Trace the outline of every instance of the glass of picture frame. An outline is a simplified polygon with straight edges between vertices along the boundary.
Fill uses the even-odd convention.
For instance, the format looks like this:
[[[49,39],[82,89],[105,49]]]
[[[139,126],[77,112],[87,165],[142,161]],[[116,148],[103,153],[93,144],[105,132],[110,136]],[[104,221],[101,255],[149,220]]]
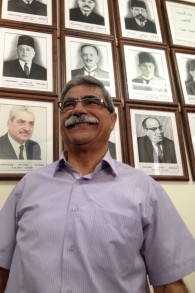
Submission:
[[[147,102],[148,103],[176,103],[177,99],[175,92],[175,86],[173,81],[172,72],[168,51],[166,48],[160,48],[154,45],[150,45],[150,47],[139,44],[130,44],[129,42],[121,40],[119,43],[120,47],[121,59],[123,64],[122,68],[123,68],[124,79],[127,81],[125,85],[126,93],[127,100],[130,101],[134,100]]]
[[[22,22],[26,24],[27,25],[33,25],[38,26],[43,25],[55,27],[57,26],[57,14],[56,7],[57,5],[55,0],[54,1],[40,0],[33,0],[34,3],[30,4],[32,5],[27,4],[22,0],[17,1],[13,0],[1,0],[0,10],[1,19],[6,21],[10,21],[13,23]]]
[[[185,126],[184,131],[185,129],[186,141],[186,146],[188,151],[189,157],[189,162],[191,170],[192,178],[194,182],[195,180],[195,108],[194,108],[187,107],[183,108],[183,117]]]
[[[57,48],[56,42],[57,38],[56,31],[50,30],[42,31],[42,32],[35,30],[16,28],[1,27],[0,30],[1,45],[0,50],[0,76],[1,74],[0,83],[0,87],[2,91],[11,91],[15,92],[15,88],[18,91],[30,91],[35,93],[39,92],[53,95],[57,93],[56,80],[57,82],[57,56],[56,52]],[[18,44],[19,46],[19,40],[22,35],[32,40],[30,47],[34,46],[34,57],[32,54],[32,63],[29,76],[24,75],[24,69],[20,61],[24,62],[25,58],[21,56],[19,58]]]
[[[171,46],[176,45],[174,46],[190,47],[194,48],[195,44],[195,40],[194,36],[195,34],[194,30],[195,16],[195,4],[187,3],[181,3],[169,0],[164,0],[163,5],[165,13],[165,19],[167,23],[168,33],[170,41]]]
[[[41,97],[37,96],[38,101],[29,96],[13,95],[5,95],[1,94],[0,99],[0,116],[2,120],[0,128],[0,178],[6,179],[20,179],[25,174],[35,169],[49,164],[58,158],[58,141],[57,137],[58,133],[58,129],[57,106],[56,99],[49,97]],[[19,159],[19,147],[20,143],[24,145],[23,159]],[[11,115],[15,115],[13,120]]]
[[[130,162],[134,167],[139,169],[158,180],[189,180],[186,160],[182,135],[181,122],[178,109],[170,109],[170,107],[160,107],[141,105],[132,105],[126,104],[126,113],[127,121],[126,119]],[[161,144],[162,159],[159,159],[158,143]]]

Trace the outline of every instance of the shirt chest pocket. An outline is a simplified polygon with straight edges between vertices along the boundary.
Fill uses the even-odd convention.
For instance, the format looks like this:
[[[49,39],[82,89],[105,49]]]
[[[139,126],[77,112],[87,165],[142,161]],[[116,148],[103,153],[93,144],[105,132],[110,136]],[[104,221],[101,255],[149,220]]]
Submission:
[[[136,256],[140,250],[140,246],[143,240],[139,222],[135,219],[119,214],[114,213],[109,211],[100,210],[96,210],[93,224],[91,234],[91,244],[90,255],[91,263],[97,268],[104,270],[108,273],[113,274],[130,271],[134,268]]]

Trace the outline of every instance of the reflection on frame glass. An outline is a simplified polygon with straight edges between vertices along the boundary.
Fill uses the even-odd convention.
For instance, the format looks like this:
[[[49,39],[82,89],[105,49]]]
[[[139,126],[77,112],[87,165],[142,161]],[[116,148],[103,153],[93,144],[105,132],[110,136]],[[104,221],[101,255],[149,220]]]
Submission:
[[[169,76],[168,67],[165,51],[162,49],[148,48],[126,45],[124,45],[124,51],[125,69],[126,69],[125,73],[127,77],[127,81],[128,93],[129,99],[145,100],[149,101],[164,102],[173,102],[173,98],[171,88]]]
[[[120,18],[121,33],[123,37],[137,39],[145,41],[162,42],[162,38],[161,33],[157,8],[157,2],[154,0],[126,0],[122,2],[118,0],[118,7]]]
[[[20,0],[2,0],[2,7],[1,18],[4,19],[31,23],[47,25],[52,25],[52,1],[44,0],[31,0],[29,4],[25,2],[27,2],[28,1]]]
[[[134,166],[148,174],[161,179],[179,179],[184,180],[188,179],[186,161],[184,161],[184,153],[183,140],[179,139],[180,134],[181,136],[181,127],[176,118],[177,114],[173,111],[166,111],[161,109],[157,110],[136,108],[137,109],[131,109],[127,107],[128,123],[128,129],[131,129],[131,134],[128,130],[128,135],[129,143],[131,140],[133,151],[133,156]]]
[[[85,32],[89,32],[105,34],[110,34],[109,11],[109,7],[112,5],[108,5],[108,0],[88,1],[88,4],[84,1],[70,0],[64,0],[64,12],[63,17],[65,24],[65,28],[68,28],[76,30],[80,30]]]
[[[178,51],[178,52],[175,53],[178,70],[180,82],[181,84],[182,92],[185,104],[191,104],[195,105],[195,54],[190,54],[182,53]]]
[[[53,130],[53,122],[54,124],[53,115],[54,111],[53,106],[53,102],[49,102],[12,99],[8,99],[0,98],[0,115],[1,119],[0,128],[0,176],[21,175],[33,170],[39,167],[47,165],[53,161],[54,148],[53,143],[54,139]]]
[[[195,46],[195,33],[194,29],[195,17],[195,6],[189,4],[189,5],[186,4],[173,2],[169,1],[165,1],[168,17],[171,34],[172,42],[173,44],[178,45],[184,46],[193,47]]]
[[[46,91],[53,92],[53,68],[52,59],[53,61],[52,34],[50,33],[44,33],[29,31],[20,30],[5,28],[0,28],[0,36],[1,40],[0,55],[2,59],[0,59],[0,73],[1,77],[0,82],[0,87],[3,87],[13,89],[12,88],[42,91]]]
[[[189,163],[191,168],[192,178],[195,182],[195,109],[189,108],[184,108],[184,117],[185,127],[185,131],[187,142],[187,144],[186,144],[189,154]]]
[[[116,97],[115,87],[114,70],[112,48],[112,43],[103,41],[65,36],[65,46],[64,51],[65,49],[66,63],[66,79],[69,80],[73,77],[77,75],[91,75],[98,79],[102,81],[112,97]]]

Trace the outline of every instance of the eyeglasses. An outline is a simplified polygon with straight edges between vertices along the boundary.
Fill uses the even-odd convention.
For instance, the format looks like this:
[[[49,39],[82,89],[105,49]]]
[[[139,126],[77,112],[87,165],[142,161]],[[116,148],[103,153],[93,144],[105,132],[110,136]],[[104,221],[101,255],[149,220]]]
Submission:
[[[156,130],[162,131],[163,130],[163,126],[158,126],[160,127],[156,127],[148,128],[146,127],[147,130],[152,130],[154,132],[158,131]]]
[[[66,99],[62,101],[58,102],[58,106],[61,112],[62,111],[67,112],[74,109],[79,102],[81,103],[83,107],[92,109],[93,108],[107,108],[107,106],[105,103],[103,98],[101,99],[94,96],[85,96],[84,98],[80,100],[73,97]]]

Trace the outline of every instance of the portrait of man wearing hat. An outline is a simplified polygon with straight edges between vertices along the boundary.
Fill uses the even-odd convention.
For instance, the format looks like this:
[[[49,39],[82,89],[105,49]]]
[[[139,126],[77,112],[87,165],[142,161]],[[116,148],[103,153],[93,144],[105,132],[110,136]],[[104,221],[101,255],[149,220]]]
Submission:
[[[156,75],[156,63],[154,58],[151,53],[145,52],[142,52],[138,53],[138,62],[139,62],[138,66],[141,73],[140,75],[132,80],[133,83],[138,83],[147,85],[151,85],[151,87],[145,86],[146,87],[140,86],[134,87],[134,89],[147,90],[152,90],[152,86],[154,85],[162,86],[162,90],[165,91],[166,89],[165,90],[166,83],[164,79]]]
[[[3,67],[3,76],[17,78],[23,78],[41,80],[47,80],[47,69],[42,66],[33,62],[36,53],[34,40],[32,37],[25,35],[21,35],[18,39],[16,53],[17,51],[18,58],[13,60],[5,61]]]
[[[129,5],[130,11],[133,16],[134,17],[129,17],[125,18],[125,27],[126,29],[131,30],[139,31],[151,33],[157,33],[156,27],[155,23],[147,18],[148,16],[147,8],[145,3],[144,1],[136,0],[131,0]]]
[[[195,95],[195,59],[191,60],[189,60],[188,64],[189,72],[192,77],[192,80],[191,81],[187,81],[185,84],[186,86],[186,90],[188,95]]]
[[[47,5],[36,0],[12,0],[8,1],[8,11],[19,12],[19,13],[32,14],[44,16],[47,16]]]

